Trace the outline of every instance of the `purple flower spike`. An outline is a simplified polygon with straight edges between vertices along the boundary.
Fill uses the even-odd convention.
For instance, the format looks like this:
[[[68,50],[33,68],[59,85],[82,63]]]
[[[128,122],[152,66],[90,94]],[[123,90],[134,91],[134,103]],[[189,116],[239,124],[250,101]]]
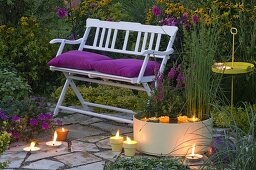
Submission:
[[[60,18],[64,18],[64,17],[68,16],[68,11],[64,8],[62,8],[58,7],[56,11],[57,16]]]
[[[13,115],[12,117],[12,121],[16,122],[20,120],[20,117],[16,115]]]
[[[7,117],[3,111],[0,111],[0,118],[3,120],[7,120],[8,119],[8,115]]]
[[[171,80],[175,77],[176,72],[174,68],[171,68],[168,74],[168,79]]]
[[[42,129],[46,130],[50,127],[49,126],[47,122],[43,122],[42,125]]]
[[[36,117],[40,120],[45,120],[46,118],[46,116],[42,113],[41,113]]]
[[[52,119],[52,113],[46,113],[45,115],[45,119],[48,120]]]
[[[183,23],[187,22],[188,17],[188,13],[186,12],[185,12],[182,17],[182,21]]]
[[[98,6],[97,5],[96,3],[92,3],[91,6],[92,7],[94,8]]]
[[[33,118],[34,119],[31,119],[29,123],[30,123],[31,126],[37,126],[38,124],[38,123],[37,119]]]
[[[193,15],[192,17],[192,21],[194,24],[198,24],[199,22],[199,17],[197,15]]]
[[[161,15],[161,11],[159,7],[155,5],[152,7],[152,11],[153,15],[157,16],[157,17]]]

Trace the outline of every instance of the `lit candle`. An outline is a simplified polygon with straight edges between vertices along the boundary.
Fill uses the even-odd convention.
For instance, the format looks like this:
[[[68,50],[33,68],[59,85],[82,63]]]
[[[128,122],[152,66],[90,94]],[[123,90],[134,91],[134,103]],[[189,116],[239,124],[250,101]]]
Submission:
[[[200,121],[200,119],[195,117],[194,115],[192,118],[188,118],[188,121],[191,122],[196,122]]]
[[[123,137],[121,136],[119,136],[119,130],[117,130],[117,132],[115,136],[110,137],[110,141],[111,147],[113,152],[120,152],[122,151]]]
[[[30,152],[34,152],[40,150],[40,148],[39,147],[35,147],[36,142],[31,142],[30,146],[28,147],[23,148],[24,151]]]
[[[67,137],[69,131],[68,130],[68,129],[61,127],[63,128],[56,129],[57,135],[57,140],[60,141],[65,141]]]
[[[144,121],[146,121],[150,120],[146,117],[145,117],[140,120]]]
[[[159,120],[159,118],[155,117],[150,117],[148,120],[151,122],[158,122]]]
[[[135,155],[137,142],[133,140],[131,140],[128,136],[126,140],[126,141],[123,142],[124,151],[125,155],[131,157]]]
[[[177,117],[178,123],[187,123],[188,121],[188,117],[186,116],[179,116]]]
[[[186,159],[191,162],[197,162],[202,160],[203,156],[204,155],[199,154],[195,154],[195,144],[193,144],[192,151],[192,153],[186,156]]]
[[[59,141],[57,141],[57,137],[58,137],[57,133],[55,130],[54,135],[53,141],[50,141],[46,142],[46,145],[54,147],[57,147],[61,145],[63,143]]]
[[[170,116],[163,116],[159,117],[160,124],[161,123],[169,123],[170,118],[168,117]]]

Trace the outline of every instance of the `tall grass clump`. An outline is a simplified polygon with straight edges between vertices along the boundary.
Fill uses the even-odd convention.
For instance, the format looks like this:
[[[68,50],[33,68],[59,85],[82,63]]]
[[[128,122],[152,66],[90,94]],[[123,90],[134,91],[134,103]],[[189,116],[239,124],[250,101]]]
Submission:
[[[209,116],[210,106],[211,101],[212,102],[216,95],[218,87],[218,82],[215,78],[211,70],[212,65],[217,52],[217,46],[219,34],[217,20],[216,23],[208,24],[204,22],[200,22],[191,26],[191,28],[183,28],[184,40],[184,56],[185,78],[185,87],[187,103],[187,109],[188,115],[195,116],[202,120]],[[199,19],[202,20],[203,16]]]

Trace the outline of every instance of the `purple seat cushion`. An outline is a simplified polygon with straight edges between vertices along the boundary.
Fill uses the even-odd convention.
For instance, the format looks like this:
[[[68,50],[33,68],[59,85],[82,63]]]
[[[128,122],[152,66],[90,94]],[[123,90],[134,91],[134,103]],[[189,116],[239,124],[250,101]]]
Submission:
[[[138,77],[141,67],[143,63],[143,60],[135,59],[116,59],[112,60],[108,60],[100,61],[95,62],[94,66],[93,66],[95,70],[100,72],[109,74],[114,75],[127,77],[131,78],[134,77]],[[154,75],[154,71],[155,69],[159,69],[160,65],[160,64],[154,61],[149,61],[146,68],[144,75],[145,76]]]
[[[48,62],[48,65],[51,66],[61,67],[68,68],[83,70],[93,70],[93,64],[97,61],[106,60],[110,60],[111,58],[107,56],[94,53],[90,52],[73,50],[64,53],[54,58]]]

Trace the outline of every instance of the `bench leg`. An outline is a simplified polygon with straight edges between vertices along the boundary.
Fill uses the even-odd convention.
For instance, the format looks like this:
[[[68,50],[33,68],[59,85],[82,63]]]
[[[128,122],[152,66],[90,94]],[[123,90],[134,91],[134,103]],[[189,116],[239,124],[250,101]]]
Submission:
[[[63,103],[66,92],[71,80],[70,79],[66,79],[66,81],[62,90],[61,94],[59,98],[55,109],[54,112],[53,116],[57,116],[57,115],[59,112],[59,108],[62,104]]]
[[[148,96],[151,96],[151,89],[148,84],[149,83],[142,83],[143,86]]]
[[[76,95],[81,104],[84,109],[88,109],[88,108],[85,104],[85,102],[81,94],[78,89],[73,80],[71,80],[70,83],[71,87]]]

